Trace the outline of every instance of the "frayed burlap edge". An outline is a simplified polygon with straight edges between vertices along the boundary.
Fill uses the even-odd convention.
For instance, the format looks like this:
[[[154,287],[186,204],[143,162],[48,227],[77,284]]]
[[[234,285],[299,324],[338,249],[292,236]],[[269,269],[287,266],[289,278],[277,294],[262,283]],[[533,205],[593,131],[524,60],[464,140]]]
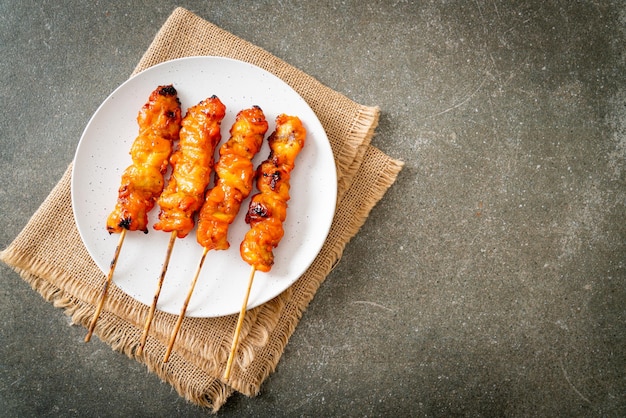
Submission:
[[[172,360],[172,365],[177,370],[186,372],[187,379],[181,379],[179,375],[170,373],[168,368],[160,367],[160,358],[156,361],[143,361],[148,369],[163,381],[171,385],[179,395],[188,401],[211,410],[216,413],[235,390],[194,366],[185,362],[179,358]],[[27,257],[14,252],[10,246],[0,253],[0,260],[10,266],[26,282],[46,300],[69,316],[74,324],[79,324],[86,327],[91,319],[94,307],[71,295],[44,279],[40,278],[37,274],[60,274],[54,267],[49,266],[44,262],[35,263],[28,266],[28,270],[18,267]],[[140,335],[140,330],[136,329],[136,334],[129,334],[120,330],[127,330],[124,320],[110,311],[104,311],[102,315],[106,317],[98,328],[98,336],[109,345],[113,350],[124,354],[131,358],[139,360],[134,353],[137,341]]]

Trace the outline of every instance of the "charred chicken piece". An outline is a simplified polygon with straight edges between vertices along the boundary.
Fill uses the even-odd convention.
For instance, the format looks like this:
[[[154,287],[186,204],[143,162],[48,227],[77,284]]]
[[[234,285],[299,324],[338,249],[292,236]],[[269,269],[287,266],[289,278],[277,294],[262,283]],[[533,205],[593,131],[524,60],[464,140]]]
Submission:
[[[250,193],[253,186],[255,172],[252,160],[261,148],[263,140],[268,128],[268,123],[260,107],[256,106],[239,112],[230,131],[230,139],[222,145],[219,152],[220,156],[215,168],[216,178],[215,186],[207,193],[205,201],[199,214],[197,237],[198,243],[206,249],[224,250],[229,248],[228,236],[228,228],[238,214],[242,202]]]
[[[305,144],[306,130],[298,117],[281,114],[276,118],[276,128],[269,138],[270,152],[268,159],[261,163],[257,171],[257,187],[260,192],[252,197],[246,216],[246,222],[250,224],[251,229],[247,232],[240,246],[240,253],[242,258],[255,269],[264,272],[270,271],[274,262],[273,248],[277,247],[284,234],[283,223],[286,218],[290,186],[290,177],[297,156]]]
[[[194,215],[200,208],[204,199],[205,190],[208,185],[214,164],[214,155],[216,147],[221,139],[220,128],[227,109],[217,96],[212,96],[190,108],[182,121],[178,148],[170,158],[172,173],[165,189],[157,201],[160,207],[159,220],[154,224],[154,229],[169,232],[176,232],[178,238],[184,238],[195,227]]]
[[[148,214],[154,206],[156,200],[164,189],[164,175],[168,166],[168,159],[172,151],[174,141],[178,140],[181,123],[181,109],[176,89],[171,85],[157,87],[151,94],[148,101],[140,110],[137,119],[139,127],[139,133],[132,145],[130,152],[133,164],[126,168],[122,175],[116,206],[107,219],[106,226],[109,233],[118,233],[125,229],[132,231],[138,230],[148,233]]]

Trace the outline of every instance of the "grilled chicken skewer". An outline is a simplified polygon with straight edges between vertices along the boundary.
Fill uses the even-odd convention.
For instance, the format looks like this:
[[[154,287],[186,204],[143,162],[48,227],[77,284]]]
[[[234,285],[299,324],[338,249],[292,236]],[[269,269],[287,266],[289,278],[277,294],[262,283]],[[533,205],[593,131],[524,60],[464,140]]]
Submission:
[[[169,157],[172,151],[174,141],[178,139],[181,122],[181,109],[176,89],[171,85],[157,87],[151,94],[148,100],[138,113],[137,121],[139,126],[139,133],[132,145],[130,152],[133,164],[126,168],[122,175],[116,206],[107,219],[106,226],[109,233],[121,233],[106,281],[102,289],[100,297],[85,338],[85,342],[90,341],[109,289],[122,245],[127,231],[139,230],[148,233],[148,214],[153,207],[164,186],[164,174],[167,169]]]
[[[216,181],[214,186],[207,194],[198,217],[197,241],[204,248],[203,253],[194,276],[176,324],[172,332],[163,362],[167,362],[186,312],[193,291],[207,254],[211,250],[224,250],[229,248],[227,235],[229,226],[235,218],[243,201],[250,193],[253,185],[254,175],[254,168],[252,160],[259,151],[268,128],[268,124],[262,111],[257,105],[239,112],[230,131],[230,139],[221,146],[219,151],[220,157],[215,166]]]
[[[241,329],[247,308],[248,300],[256,270],[269,273],[274,263],[273,249],[277,247],[284,234],[283,225],[287,212],[287,203],[289,199],[290,177],[297,156],[305,144],[306,131],[299,118],[282,114],[276,118],[276,128],[269,138],[270,152],[268,159],[261,163],[257,171],[257,188],[260,192],[252,197],[246,216],[246,222],[250,224],[251,228],[246,234],[240,246],[240,252],[242,259],[252,266],[246,291],[238,319],[224,375],[224,381],[229,379]]]
[[[212,96],[189,108],[182,122],[178,149],[172,154],[170,161],[172,172],[167,185],[157,201],[160,207],[159,220],[153,225],[154,229],[171,233],[165,259],[150,310],[147,315],[142,336],[137,351],[137,355],[143,351],[154,315],[176,238],[184,238],[195,226],[194,215],[201,206],[214,164],[214,156],[217,145],[221,139],[220,129],[222,120],[225,116],[226,108],[217,96]]]

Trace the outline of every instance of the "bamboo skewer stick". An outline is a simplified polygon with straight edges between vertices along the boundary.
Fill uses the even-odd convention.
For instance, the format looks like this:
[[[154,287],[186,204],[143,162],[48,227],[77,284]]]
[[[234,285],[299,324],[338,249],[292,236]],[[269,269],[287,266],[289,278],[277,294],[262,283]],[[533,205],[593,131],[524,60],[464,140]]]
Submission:
[[[168,245],[164,262],[155,293],[152,304],[145,321],[143,332],[139,345],[137,349],[137,354],[140,355],[144,349],[154,315],[164,280],[168,268],[171,255],[177,236],[177,231],[172,231]]]
[[[205,247],[196,271],[186,297],[177,321],[170,337],[168,345],[167,350],[163,359],[163,363],[167,362],[169,358],[178,333],[185,315],[189,302],[201,271],[207,254],[209,251],[209,249]]]
[[[115,250],[114,256],[111,262],[109,272],[106,280],[102,289],[99,301],[95,311],[88,329],[88,332],[84,340],[85,342],[89,342],[90,340],[101,312],[110,286],[112,282],[113,275],[116,267],[119,256],[127,231],[125,228],[121,231],[118,243]]]
[[[247,288],[242,305],[239,315],[238,320],[234,334],[231,348],[226,367],[223,377],[224,380],[228,380],[230,376],[233,362],[237,349],[242,326],[245,315],[247,309],[248,301],[252,286],[256,270],[255,266],[252,266]]]

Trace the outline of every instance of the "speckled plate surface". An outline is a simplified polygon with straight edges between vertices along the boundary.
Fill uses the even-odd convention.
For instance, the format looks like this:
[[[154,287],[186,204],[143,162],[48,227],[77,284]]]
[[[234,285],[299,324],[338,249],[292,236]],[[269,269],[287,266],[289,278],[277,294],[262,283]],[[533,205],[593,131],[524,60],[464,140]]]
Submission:
[[[114,207],[122,171],[131,164],[129,149],[138,132],[136,120],[138,111],[158,85],[173,84],[178,92],[184,115],[187,108],[214,94],[227,106],[227,114],[222,123],[222,143],[227,140],[237,112],[255,104],[263,109],[269,123],[268,136],[274,130],[276,117],[280,112],[299,116],[307,130],[307,142],[299,156],[291,180],[291,196],[285,228],[285,235],[275,253],[275,265],[269,273],[257,272],[249,301],[249,308],[260,305],[282,292],[303,274],[319,252],[328,234],[335,210],[337,187],[334,159],[325,131],[314,113],[303,99],[288,85],[267,71],[240,61],[217,57],[191,57],[169,61],[152,67],[127,80],[110,95],[97,110],[86,127],[76,151],[72,176],[72,203],[77,226],[86,248],[103,273],[107,274],[119,235],[109,235],[105,228],[106,218]],[[239,244],[249,227],[244,221],[247,199],[229,232],[230,250],[209,252],[187,311],[187,316],[210,317],[232,314],[239,312],[251,267],[240,259]],[[151,303],[165,256],[170,233],[153,230],[151,226],[149,233],[133,232],[127,234],[114,276],[114,283],[130,296],[147,305]],[[203,250],[196,241],[195,230],[185,238],[176,241],[157,309],[178,315]],[[255,160],[255,167],[269,155],[269,148],[266,140]],[[150,214],[150,226],[156,221],[159,209],[157,204]]]

